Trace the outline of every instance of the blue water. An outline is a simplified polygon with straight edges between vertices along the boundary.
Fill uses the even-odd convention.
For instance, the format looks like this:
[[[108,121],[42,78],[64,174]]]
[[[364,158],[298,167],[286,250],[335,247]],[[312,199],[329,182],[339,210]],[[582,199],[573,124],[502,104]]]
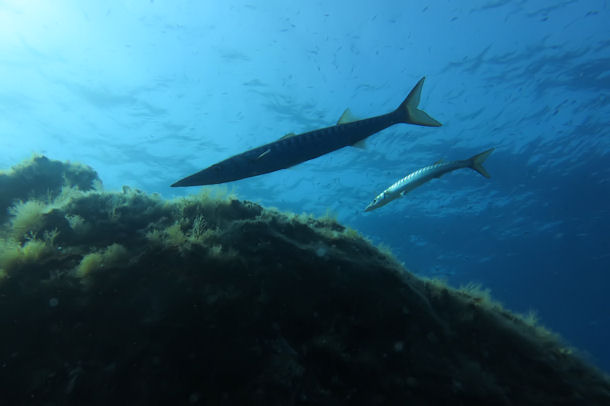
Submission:
[[[347,106],[361,118],[393,111],[420,77],[427,76],[420,106],[445,125],[439,129],[397,125],[367,139],[367,149],[347,148],[283,171],[227,184],[226,189],[266,206],[318,215],[330,214],[392,250],[409,269],[422,276],[443,278],[453,285],[479,282],[507,307],[518,312],[536,310],[542,323],[559,333],[605,371],[610,371],[610,182],[610,34],[609,1],[565,1],[472,0],[467,2],[363,1],[143,1],[106,2],[77,0],[0,1],[0,167],[7,168],[37,152],[56,159],[85,162],[97,169],[107,189],[118,189],[125,184],[168,197],[197,192],[198,188],[170,189],[168,185],[221,159],[274,140],[290,132],[302,132],[334,124]],[[497,149],[484,164],[493,177],[488,180],[468,169],[449,174],[378,210],[364,214],[364,206],[383,189],[410,172],[441,159],[462,159],[492,147]]]

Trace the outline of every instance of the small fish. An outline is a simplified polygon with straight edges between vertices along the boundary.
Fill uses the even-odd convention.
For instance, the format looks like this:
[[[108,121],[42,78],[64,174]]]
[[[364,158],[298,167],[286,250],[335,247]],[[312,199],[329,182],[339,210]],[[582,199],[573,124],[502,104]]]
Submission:
[[[466,168],[470,168],[476,171],[485,177],[490,179],[490,176],[482,165],[489,155],[493,152],[495,148],[491,148],[466,160],[462,160],[449,162],[438,162],[434,164],[420,169],[411,173],[393,184],[377,196],[364,210],[368,212],[383,206],[431,180],[458,169]]]
[[[364,139],[386,128],[399,123],[404,123],[435,127],[442,125],[418,107],[421,92],[425,78],[421,78],[403,102],[397,109],[390,113],[361,120],[354,120],[351,116],[349,110],[345,111],[336,125],[300,134],[289,134],[275,141],[228,158],[196,173],[174,183],[172,187],[194,186],[216,184],[238,180],[271,172],[290,167],[347,146],[360,146]]]

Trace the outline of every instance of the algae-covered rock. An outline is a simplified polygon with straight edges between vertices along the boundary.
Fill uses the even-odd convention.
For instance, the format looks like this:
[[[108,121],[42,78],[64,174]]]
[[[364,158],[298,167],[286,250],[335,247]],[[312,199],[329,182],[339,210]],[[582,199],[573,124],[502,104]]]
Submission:
[[[76,163],[64,163],[49,159],[43,156],[35,156],[30,159],[6,171],[0,171],[0,222],[4,222],[8,216],[7,209],[18,200],[26,200],[35,198],[54,199],[61,193],[63,187],[68,186],[84,191],[91,190],[101,184],[96,172],[88,166]]]
[[[356,233],[333,220],[286,214],[229,197],[218,198],[206,194],[169,202],[128,188],[112,193],[82,188],[65,190],[52,198],[25,193],[42,204],[34,221],[14,231],[16,208],[3,224],[0,251],[0,404],[103,405],[199,404],[328,405],[461,404],[465,405],[606,404],[610,401],[610,383],[604,375],[584,362],[550,332],[507,311],[474,289],[456,290],[435,282],[418,279]]]

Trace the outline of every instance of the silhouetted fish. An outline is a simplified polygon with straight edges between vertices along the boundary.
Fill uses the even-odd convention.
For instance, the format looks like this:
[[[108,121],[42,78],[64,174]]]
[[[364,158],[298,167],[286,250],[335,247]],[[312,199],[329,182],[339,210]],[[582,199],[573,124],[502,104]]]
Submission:
[[[355,121],[351,120],[349,110],[345,111],[337,124],[333,126],[304,133],[299,135],[289,134],[278,140],[233,156],[174,183],[171,187],[194,186],[223,183],[259,175],[290,167],[347,146],[358,144],[371,135],[398,123],[404,123],[435,127],[442,125],[423,111],[418,109],[424,77],[415,86],[399,107],[391,113]]]

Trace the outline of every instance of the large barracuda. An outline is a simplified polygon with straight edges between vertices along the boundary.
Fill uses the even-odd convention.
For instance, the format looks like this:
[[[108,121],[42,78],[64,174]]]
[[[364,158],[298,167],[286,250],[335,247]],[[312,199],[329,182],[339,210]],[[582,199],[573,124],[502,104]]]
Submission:
[[[358,144],[371,135],[396,124],[403,123],[434,127],[442,125],[418,107],[422,88],[425,78],[421,78],[398,108],[390,113],[361,120],[350,121],[347,109],[337,124],[333,126],[304,133],[298,135],[290,134],[278,140],[233,156],[174,183],[172,187],[192,186],[216,184],[252,177],[290,167],[347,146]]]
[[[482,165],[489,155],[493,152],[494,148],[492,148],[465,160],[447,162],[440,162],[420,169],[411,173],[393,184],[377,196],[364,210],[368,212],[383,206],[431,180],[453,171],[464,168],[471,168],[487,178],[491,177]]]

